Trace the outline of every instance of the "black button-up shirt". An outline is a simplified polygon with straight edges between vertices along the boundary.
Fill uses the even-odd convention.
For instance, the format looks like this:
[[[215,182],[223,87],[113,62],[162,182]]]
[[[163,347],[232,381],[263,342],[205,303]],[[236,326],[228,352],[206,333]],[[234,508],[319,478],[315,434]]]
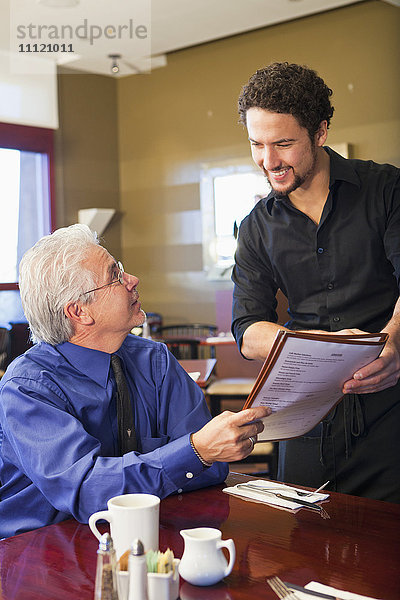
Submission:
[[[379,165],[371,161],[347,160],[328,148],[324,148],[330,156],[330,176],[329,193],[319,225],[293,206],[288,198],[276,199],[273,192],[259,202],[241,224],[233,272],[234,293],[232,330],[240,347],[243,334],[248,326],[257,321],[277,321],[276,306],[276,294],[279,287],[288,299],[290,320],[285,325],[291,329],[319,329],[337,331],[346,328],[357,328],[371,332],[380,331],[390,318],[399,294],[400,272],[400,169],[390,165]]]

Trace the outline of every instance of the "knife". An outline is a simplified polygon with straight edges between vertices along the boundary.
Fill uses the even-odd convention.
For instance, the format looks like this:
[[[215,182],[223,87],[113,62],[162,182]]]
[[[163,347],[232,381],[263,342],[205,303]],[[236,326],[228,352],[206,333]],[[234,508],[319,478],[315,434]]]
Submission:
[[[295,503],[300,505],[320,512],[322,509],[320,506],[314,503],[308,502],[300,498],[296,498],[279,493],[268,490],[259,486],[248,484],[238,484],[237,487],[238,489],[241,488],[249,489],[253,491],[258,491],[256,492],[272,495],[281,499]]]
[[[323,599],[330,600],[338,600],[336,597],[331,595],[315,591],[289,582],[284,582],[284,583],[290,590],[295,591],[299,591],[308,595]]]

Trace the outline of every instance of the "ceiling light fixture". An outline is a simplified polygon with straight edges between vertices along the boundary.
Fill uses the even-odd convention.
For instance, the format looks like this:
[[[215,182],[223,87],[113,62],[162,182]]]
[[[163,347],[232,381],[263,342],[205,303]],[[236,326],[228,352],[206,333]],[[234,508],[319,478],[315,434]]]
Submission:
[[[117,61],[121,59],[121,55],[119,54],[109,54],[108,56],[112,61],[111,68],[111,72],[114,74],[120,73],[119,72],[120,69]]]

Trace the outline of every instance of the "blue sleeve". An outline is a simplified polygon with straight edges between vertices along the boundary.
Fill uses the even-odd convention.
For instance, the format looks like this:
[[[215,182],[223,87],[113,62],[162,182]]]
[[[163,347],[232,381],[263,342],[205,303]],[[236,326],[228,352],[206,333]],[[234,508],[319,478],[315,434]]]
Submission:
[[[81,421],[68,408],[66,398],[60,398],[60,390],[51,380],[44,381],[20,377],[10,378],[2,387],[0,413],[3,430],[3,442],[1,450],[4,465],[8,462],[8,470],[17,488],[34,484],[33,495],[38,490],[52,507],[83,522],[94,512],[105,508],[109,498],[123,493],[144,492],[155,494],[162,498],[178,491],[185,491],[219,483],[225,479],[228,469],[226,463],[217,463],[206,469],[194,453],[189,441],[190,433],[197,431],[211,418],[201,391],[169,353],[164,353],[164,364],[160,366],[160,388],[157,392],[160,406],[157,441],[147,440],[147,451],[143,448],[143,454],[132,452],[122,456],[102,456],[101,442],[85,430]]]

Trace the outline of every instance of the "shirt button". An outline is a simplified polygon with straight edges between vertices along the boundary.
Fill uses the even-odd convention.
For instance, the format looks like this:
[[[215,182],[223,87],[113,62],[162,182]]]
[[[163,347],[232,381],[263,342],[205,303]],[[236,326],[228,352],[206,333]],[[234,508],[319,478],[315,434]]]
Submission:
[[[317,251],[320,255],[321,254],[324,252],[324,248],[320,247],[317,249]]]
[[[182,490],[184,489],[180,488],[177,490],[178,494],[180,494],[184,491]]]
[[[334,322],[338,322],[340,321],[340,317],[336,316],[334,318],[333,316],[333,320]]]
[[[186,478],[190,479],[193,478],[193,473],[191,472],[187,472],[186,474]]]
[[[333,283],[329,283],[327,286],[327,287],[328,290],[332,290],[334,288],[334,284]]]

